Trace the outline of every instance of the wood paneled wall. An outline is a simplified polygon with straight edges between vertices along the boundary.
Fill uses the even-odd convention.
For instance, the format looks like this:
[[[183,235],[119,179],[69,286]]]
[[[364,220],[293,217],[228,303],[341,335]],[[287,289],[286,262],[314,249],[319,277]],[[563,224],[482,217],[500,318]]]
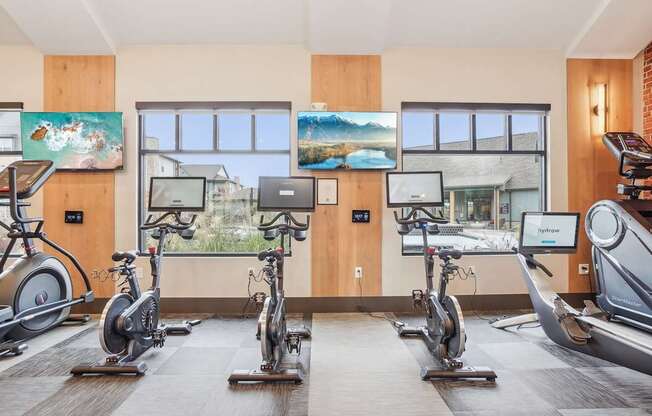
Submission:
[[[602,143],[602,133],[595,131],[591,98],[595,84],[606,83],[608,100],[607,121],[607,130],[616,131],[628,131],[632,129],[632,60],[568,59],[567,64],[567,91],[568,183],[568,197],[569,211],[580,212],[582,219],[577,254],[569,256],[569,292],[587,292],[591,290],[589,278],[578,274],[578,265],[582,263],[591,264],[590,244],[584,231],[584,218],[591,205],[599,200],[618,198],[616,186],[620,179],[617,172],[617,162]]]
[[[58,172],[44,186],[44,208],[45,230],[50,238],[74,254],[80,261],[89,277],[94,270],[103,270],[112,265],[111,256],[114,249],[115,235],[115,201],[114,194],[115,184],[113,172]],[[44,111],[115,111],[115,58],[111,56],[44,56]],[[90,279],[97,298],[108,298],[114,294],[114,283],[110,278],[104,281]],[[84,210],[84,224],[64,224],[64,214],[66,210]],[[84,286],[76,272],[74,284],[78,294]]]
[[[312,171],[315,177],[338,178],[338,206],[318,205],[311,221],[311,279],[313,296],[376,296],[382,293],[381,267],[383,188],[384,173],[371,171],[340,171],[326,172]],[[330,111],[377,111],[381,109],[381,67],[380,56],[313,55],[311,73],[311,102],[326,102]],[[367,224],[350,222],[352,209],[369,209],[371,213],[371,222]],[[356,266],[363,267],[363,277],[360,281],[353,277]]]

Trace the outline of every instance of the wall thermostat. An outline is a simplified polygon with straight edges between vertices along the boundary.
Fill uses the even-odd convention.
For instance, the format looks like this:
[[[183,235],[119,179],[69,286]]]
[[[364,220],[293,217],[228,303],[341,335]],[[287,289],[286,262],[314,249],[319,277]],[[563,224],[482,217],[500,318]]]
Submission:
[[[82,224],[83,222],[83,211],[65,211],[64,219],[65,223],[78,224]]]
[[[352,222],[355,223],[369,223],[370,221],[370,211],[368,210],[352,210]]]

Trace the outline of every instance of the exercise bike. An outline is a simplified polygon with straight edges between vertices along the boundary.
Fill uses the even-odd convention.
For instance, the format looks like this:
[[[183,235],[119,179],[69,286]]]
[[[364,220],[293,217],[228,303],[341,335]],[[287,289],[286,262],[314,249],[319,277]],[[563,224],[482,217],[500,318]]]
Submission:
[[[0,357],[19,355],[28,348],[24,341],[55,327],[66,321],[86,322],[91,318],[87,315],[77,316],[70,315],[70,308],[78,304],[91,302],[95,299],[87,275],[77,259],[70,253],[47,237],[43,230],[44,222],[43,218],[30,218],[26,216],[26,209],[30,204],[27,200],[35,194],[55,171],[53,161],[37,160],[21,160],[12,163],[0,173],[0,206],[8,207],[13,222],[9,225],[0,221],[0,225],[6,230],[9,241],[0,261]],[[38,239],[67,258],[79,273],[85,285],[85,290],[80,297],[74,299],[71,274],[62,261],[56,257],[39,251],[34,244],[34,239]],[[9,267],[4,268],[17,240],[21,240],[24,254]],[[35,223],[35,229],[30,228]]]
[[[174,325],[160,325],[160,293],[161,263],[164,253],[165,246],[169,236],[176,234],[187,240],[192,239],[196,230],[195,223],[197,215],[193,214],[190,220],[183,220],[182,213],[186,209],[176,208],[164,213],[157,218],[150,214],[144,224],[139,228],[143,231],[152,231],[151,237],[157,241],[157,246],[148,248],[152,280],[152,286],[142,293],[136,275],[134,262],[139,254],[135,251],[115,252],[112,257],[113,262],[122,262],[119,266],[109,269],[109,273],[116,273],[124,278],[119,284],[123,289],[108,301],[101,315],[99,336],[102,349],[109,354],[104,363],[76,366],[70,371],[73,375],[96,374],[127,374],[144,375],[147,369],[146,362],[136,360],[145,352],[153,347],[163,347],[168,334],[187,335],[192,332],[192,327],[200,323],[199,320],[187,321]],[[189,178],[165,178],[167,187],[174,187],[176,192],[184,192],[184,186],[189,185],[188,179],[194,179],[202,183],[205,193],[205,178]],[[149,194],[156,193],[157,178],[153,178]],[[176,183],[175,179],[184,180]],[[177,196],[169,198],[177,200]],[[160,191],[165,193],[170,189]],[[199,196],[191,199],[198,200]]]
[[[441,172],[392,172],[387,174],[387,184],[388,206],[408,208],[404,217],[393,211],[399,235],[406,236],[416,229],[421,231],[426,281],[426,294],[421,290],[412,290],[412,297],[415,307],[425,310],[427,325],[418,327],[408,327],[400,322],[395,322],[400,337],[421,337],[431,353],[440,364],[439,368],[422,368],[420,377],[424,380],[441,378],[456,379],[482,378],[493,382],[497,377],[494,371],[485,367],[465,367],[460,359],[465,349],[466,336],[462,311],[456,297],[446,294],[447,286],[452,277],[459,273],[459,267],[452,262],[462,257],[461,251],[453,249],[437,249],[428,245],[428,235],[439,235],[438,225],[449,223],[446,219],[432,214],[424,207],[442,205],[443,180]],[[442,262],[438,287],[434,288],[434,265],[437,257]],[[431,191],[436,195],[428,195]]]
[[[270,294],[265,300],[258,319],[257,337],[260,341],[262,360],[259,370],[236,370],[227,378],[230,384],[241,382],[287,382],[302,383],[303,375],[300,369],[282,369],[281,365],[285,352],[301,354],[301,339],[312,337],[308,328],[288,328],[286,321],[287,306],[283,288],[285,247],[286,239],[301,241],[306,239],[310,221],[309,215],[304,223],[298,221],[288,209],[274,216],[272,220],[265,222],[262,215],[257,229],[263,232],[264,240],[272,241],[280,237],[280,246],[275,249],[266,249],[257,254],[257,259],[266,262],[261,270],[270,288]],[[305,183],[313,187],[308,190],[309,196],[305,199],[314,204],[314,178],[268,178],[262,177],[259,186],[259,210],[264,210],[265,198],[261,193],[265,194],[268,189],[262,189],[265,184],[277,191],[279,186],[293,189],[292,196],[302,197],[297,191],[306,191]],[[272,207],[284,206],[283,203],[273,202]],[[297,205],[285,202],[285,205],[290,205],[299,210]]]
[[[536,313],[504,319],[491,324],[497,328],[502,329],[538,321],[548,337],[561,346],[601,358],[644,373],[652,375],[652,280],[649,269],[652,259],[652,242],[651,225],[652,201],[638,199],[642,191],[652,190],[650,186],[637,184],[636,180],[652,178],[652,148],[638,134],[626,132],[611,132],[603,135],[603,142],[619,162],[619,174],[632,182],[618,185],[617,191],[628,199],[599,201],[590,208],[585,219],[585,230],[591,242],[594,272],[597,283],[596,304],[586,299],[583,311],[573,308],[554,291],[549,281],[554,276],[543,264],[534,258],[534,254],[549,253],[572,253],[576,251],[576,244],[569,247],[550,246],[536,247],[523,240],[523,233],[527,233],[541,240],[537,234],[538,230],[557,229],[568,233],[567,242],[577,238],[579,223],[574,227],[557,225],[564,216],[580,214],[556,213],[524,213],[521,228],[521,238],[517,257]],[[536,223],[552,223],[549,227],[536,227]],[[556,241],[546,237],[544,241]]]

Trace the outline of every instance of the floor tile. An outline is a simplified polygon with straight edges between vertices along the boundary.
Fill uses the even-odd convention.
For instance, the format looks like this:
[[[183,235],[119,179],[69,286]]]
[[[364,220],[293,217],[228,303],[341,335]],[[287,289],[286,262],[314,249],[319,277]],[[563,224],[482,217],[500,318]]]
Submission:
[[[550,369],[515,372],[520,380],[525,383],[552,406],[558,409],[572,409],[613,408],[624,408],[631,407],[624,398],[620,397],[617,393],[592,380],[577,370],[572,368],[558,369]]]
[[[581,368],[577,370],[581,372],[594,382],[604,386],[611,391],[626,399],[631,406],[652,409],[652,376],[647,375],[624,367],[606,367],[604,368]]]
[[[236,348],[225,348],[221,347],[213,348],[181,347],[154,372],[157,375],[184,375],[189,376],[193,375],[222,376],[227,372],[228,366],[237,350]]]
[[[500,343],[481,343],[473,345],[482,350],[494,360],[501,365],[502,368],[523,370],[534,369],[561,368],[569,368],[570,366],[563,361],[557,358],[538,345],[530,342],[504,342]]]

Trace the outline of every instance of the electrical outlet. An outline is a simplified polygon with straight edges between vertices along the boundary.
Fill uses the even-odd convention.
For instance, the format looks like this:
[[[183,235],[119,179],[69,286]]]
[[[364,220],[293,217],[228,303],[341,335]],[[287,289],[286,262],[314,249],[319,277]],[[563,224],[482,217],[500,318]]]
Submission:
[[[361,279],[363,276],[363,271],[362,267],[358,266],[355,269],[355,273],[354,277],[357,279]]]
[[[579,275],[588,275],[589,273],[589,264],[579,264],[578,267],[578,271]]]
[[[469,274],[474,274],[475,276],[476,270],[475,266],[472,265],[468,267]]]
[[[248,275],[250,276],[254,275],[254,269],[253,267],[249,267],[248,270]]]

